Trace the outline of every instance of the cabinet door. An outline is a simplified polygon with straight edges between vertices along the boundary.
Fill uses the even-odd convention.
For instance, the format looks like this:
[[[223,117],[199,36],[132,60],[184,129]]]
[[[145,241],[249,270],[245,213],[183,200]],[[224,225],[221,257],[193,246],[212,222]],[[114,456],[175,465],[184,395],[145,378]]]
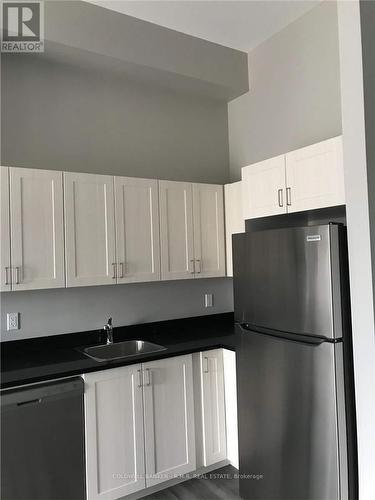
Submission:
[[[195,276],[202,278],[220,276],[225,276],[225,247],[224,224],[224,212],[223,189],[223,185],[193,184],[194,243],[195,267]]]
[[[192,186],[190,183],[167,181],[159,181],[160,224],[161,246],[161,276],[163,280],[168,280],[190,278],[194,275],[194,257],[192,194]]]
[[[242,181],[224,185],[225,209],[225,218],[226,240],[226,260],[227,276],[233,276],[232,244],[232,235],[235,234],[245,232],[245,224],[243,216],[242,197]]]
[[[120,177],[115,177],[116,232],[116,251],[118,267],[118,283],[146,281],[160,280],[160,253],[159,230],[158,189],[158,181],[154,180]]]
[[[114,220],[114,200],[113,177],[107,176],[70,172],[64,173],[65,199],[66,262],[68,287],[109,284],[116,283],[115,237]]]
[[[9,197],[9,168],[1,166],[0,169],[0,193],[1,199],[0,212],[1,210],[0,219],[0,228],[1,232],[0,237],[0,264],[1,268],[0,273],[1,273],[0,280],[0,291],[11,291],[10,281],[11,283],[11,275],[10,244],[10,230]]]
[[[186,355],[143,364],[144,374],[144,405],[145,439],[146,473],[147,472],[146,486],[151,486],[194,470],[196,465],[195,448],[194,419],[193,385],[192,370],[192,355]]]
[[[113,500],[145,488],[144,447],[143,414],[142,407],[141,367],[139,364],[103,371],[84,374],[85,385],[86,460],[87,480],[87,498],[91,500],[98,499]]]
[[[242,168],[242,181],[243,195],[242,199],[244,214],[244,219],[249,219],[286,213],[285,180],[285,154],[277,157]]]
[[[341,136],[286,154],[286,174],[288,193],[288,212],[296,212],[306,210],[338,205],[345,204],[344,178],[342,152],[342,138]]]
[[[206,466],[216,463],[226,458],[226,436],[224,382],[223,356],[221,348],[200,353],[201,390],[202,404],[203,434],[203,465]]]
[[[10,209],[11,231],[11,254],[13,274],[12,285],[12,290],[23,290],[65,287],[64,266],[63,204],[62,172],[10,167]]]

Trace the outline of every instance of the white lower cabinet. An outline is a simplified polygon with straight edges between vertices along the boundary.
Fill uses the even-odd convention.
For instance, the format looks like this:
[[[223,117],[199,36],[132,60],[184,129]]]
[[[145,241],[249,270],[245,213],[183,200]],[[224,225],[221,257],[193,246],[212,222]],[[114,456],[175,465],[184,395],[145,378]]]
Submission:
[[[195,447],[194,414],[192,355],[188,355],[168,358],[144,364],[144,407],[146,471],[147,473],[146,486],[152,486],[195,470],[196,466]]]
[[[232,415],[236,419],[236,400],[232,398],[231,407],[226,419],[225,389],[235,396],[235,376],[225,381],[224,372],[225,349],[217,349],[199,353],[177,356],[144,363],[85,374],[85,415],[87,500],[115,500],[129,495],[132,499],[143,495],[143,490],[150,488],[151,493],[169,486],[168,481],[197,470],[201,472],[217,463],[221,466],[229,462],[237,465],[236,457],[227,457],[227,436],[232,435],[231,440],[237,441],[235,421],[232,426],[235,432],[230,432]],[[235,355],[231,352],[231,368],[235,369]]]
[[[114,500],[189,472],[194,471],[196,467],[195,445],[192,355],[185,355],[145,363],[85,374],[85,399],[87,500],[103,499]]]
[[[88,500],[101,499],[112,500],[117,499],[145,488],[144,438],[143,419],[142,387],[140,383],[141,364],[95,372],[84,375],[85,385],[85,401],[87,493]]]
[[[227,458],[226,433],[225,402],[223,351],[222,349],[216,349],[198,353],[194,355],[196,417],[197,427],[197,449],[198,461],[201,466],[208,466],[221,461]]]

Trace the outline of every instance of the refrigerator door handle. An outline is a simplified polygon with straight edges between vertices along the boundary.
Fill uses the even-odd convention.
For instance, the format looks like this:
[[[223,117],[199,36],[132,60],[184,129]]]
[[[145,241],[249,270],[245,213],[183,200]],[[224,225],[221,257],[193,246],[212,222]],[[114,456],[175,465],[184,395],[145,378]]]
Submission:
[[[307,334],[296,334],[292,333],[273,330],[258,327],[247,324],[243,324],[237,323],[242,332],[246,334],[253,333],[266,335],[295,342],[312,345],[312,346],[316,345],[317,346],[325,342],[335,343],[337,341],[324,337],[305,335]]]

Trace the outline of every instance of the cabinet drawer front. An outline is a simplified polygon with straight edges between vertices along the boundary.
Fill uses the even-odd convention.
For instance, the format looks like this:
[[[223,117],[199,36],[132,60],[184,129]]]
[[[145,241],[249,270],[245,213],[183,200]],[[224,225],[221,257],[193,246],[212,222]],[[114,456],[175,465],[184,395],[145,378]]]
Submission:
[[[124,367],[85,375],[85,407],[86,437],[87,495],[90,500],[99,499],[113,500],[145,488],[144,451],[144,439],[142,405],[142,389],[139,385],[138,371],[141,365],[133,365],[129,367]]]
[[[63,212],[63,196],[62,173],[57,171],[52,171],[21,168],[10,168],[10,201],[11,223],[11,250],[13,273],[13,290],[24,290],[44,288],[53,288],[65,286],[64,267]]]

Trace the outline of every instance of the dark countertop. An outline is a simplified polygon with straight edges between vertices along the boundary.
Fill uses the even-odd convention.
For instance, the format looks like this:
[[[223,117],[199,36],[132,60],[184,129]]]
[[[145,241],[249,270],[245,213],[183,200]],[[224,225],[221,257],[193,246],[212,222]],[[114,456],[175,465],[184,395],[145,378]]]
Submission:
[[[134,339],[147,340],[165,346],[166,350],[148,354],[135,356],[118,360],[99,362],[89,358],[76,349],[80,347],[105,343],[105,336],[103,331],[83,332],[7,342],[1,344],[1,389],[56,378],[82,374],[89,372],[122,366],[179,355],[217,348],[226,348],[235,351],[239,340],[234,328],[233,313],[222,314],[175,320],[114,328],[114,342]]]

